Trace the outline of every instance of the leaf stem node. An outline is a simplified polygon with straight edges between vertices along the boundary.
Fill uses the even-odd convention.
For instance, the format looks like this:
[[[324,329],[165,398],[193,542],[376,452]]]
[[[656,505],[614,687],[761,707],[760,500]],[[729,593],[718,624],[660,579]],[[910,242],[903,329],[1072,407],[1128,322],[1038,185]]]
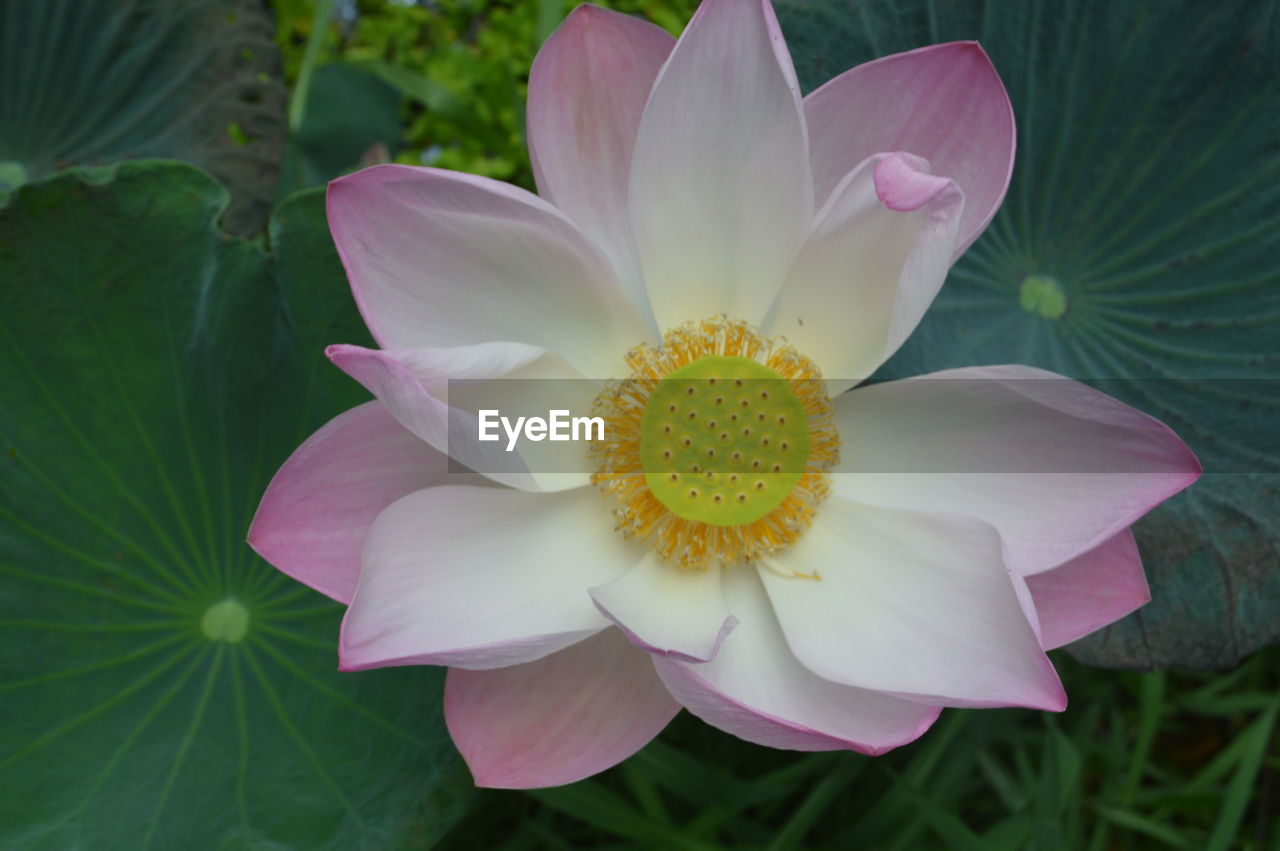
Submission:
[[[236,599],[229,597],[209,606],[201,620],[201,631],[210,641],[222,641],[234,643],[241,641],[247,634],[250,622],[250,613],[246,606]]]
[[[1056,279],[1048,276],[1032,275],[1022,281],[1019,292],[1019,305],[1028,312],[1049,319],[1059,319],[1067,312],[1067,299]]]

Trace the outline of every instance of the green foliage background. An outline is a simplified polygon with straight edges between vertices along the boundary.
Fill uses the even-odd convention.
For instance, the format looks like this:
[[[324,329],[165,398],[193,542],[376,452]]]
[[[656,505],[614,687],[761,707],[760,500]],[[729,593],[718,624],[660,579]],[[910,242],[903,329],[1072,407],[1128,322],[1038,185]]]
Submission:
[[[1275,458],[1258,425],[1272,399],[1236,434],[1219,398],[1193,408],[1143,396],[1129,401],[1176,421],[1213,453],[1243,444],[1256,452],[1257,475],[1221,498],[1256,526],[1189,561],[1174,551],[1147,565],[1192,600],[1185,617],[1165,616],[1161,653],[1224,673],[1132,673],[1086,667],[1061,650],[1053,654],[1072,700],[1066,713],[951,710],[921,742],[882,757],[778,752],[744,744],[684,715],[638,756],[592,780],[536,793],[473,791],[441,727],[438,671],[421,669],[338,676],[331,668],[340,607],[286,580],[243,548],[243,529],[270,472],[310,429],[363,397],[319,357],[323,343],[363,339],[325,230],[319,186],[339,173],[380,160],[443,166],[533,186],[522,130],[527,72],[539,45],[570,9],[568,1],[202,0],[176,4],[138,1],[124,5],[148,37],[104,66],[37,62],[50,104],[75,93],[112,127],[116,146],[55,144],[71,121],[32,112],[34,87],[12,95],[38,49],[0,55],[0,356],[0,476],[0,633],[10,648],[0,670],[0,848],[497,848],[1148,849],[1280,851],[1280,648],[1268,647],[1229,667],[1269,636],[1267,583],[1277,575],[1259,482],[1273,489]],[[1192,3],[1130,3],[1108,18],[1101,3],[1026,4],[1031,12],[969,16],[973,3],[777,0],[806,87],[862,59],[927,42],[981,34],[1007,80],[1025,133],[1015,192],[991,231],[957,269],[937,309],[892,369],[918,370],[962,352],[1052,365],[1110,322],[1159,358],[1199,358],[1206,341],[1232,340],[1263,377],[1280,362],[1273,337],[1280,255],[1275,249],[1279,103],[1275,3],[1232,0],[1209,17]],[[66,57],[110,15],[58,28],[71,0],[49,0],[38,16],[21,0],[1,0],[9,45],[62,43]],[[1197,599],[1214,570],[1257,583],[1221,596],[1261,625],[1238,646],[1203,635],[1224,619]],[[1099,182],[1069,240],[1049,239],[1078,206],[1053,150],[1074,150],[1097,144]],[[251,609],[250,638],[236,645],[209,641],[200,626],[208,605],[230,594]],[[1107,664],[1169,666],[1169,658],[1136,649],[1132,624],[1084,657]],[[696,1],[614,0],[600,4],[643,16],[678,34]],[[1027,275],[1060,281],[1068,307],[1061,323],[1018,301]],[[1174,199],[1134,217],[1106,193],[1162,193]],[[1073,260],[1097,249],[1120,259],[1100,286]],[[1111,100],[1096,71],[1141,88],[1146,107]],[[185,160],[216,174],[231,194],[191,165],[152,162],[50,172],[143,155]],[[113,102],[105,68],[128,68],[129,98]],[[1272,554],[1241,563],[1242,541]],[[1140,225],[1152,239],[1115,242]],[[1214,97],[1177,97],[1205,85]]]
[[[427,79],[433,91],[444,90],[456,96],[443,111],[427,97],[406,99],[402,115],[403,127],[397,143],[388,154],[396,162],[461,170],[511,182],[533,189],[533,177],[524,140],[524,107],[528,70],[542,41],[577,3],[569,0],[530,0],[524,3],[471,0],[417,5],[387,0],[360,0],[353,4],[354,19],[332,21],[325,28],[318,61],[343,61],[367,68],[374,62],[384,74],[387,66]],[[314,0],[276,0],[277,40],[283,53],[286,79],[295,83],[314,24]],[[694,0],[605,0],[595,5],[642,16],[677,36],[698,5]]]

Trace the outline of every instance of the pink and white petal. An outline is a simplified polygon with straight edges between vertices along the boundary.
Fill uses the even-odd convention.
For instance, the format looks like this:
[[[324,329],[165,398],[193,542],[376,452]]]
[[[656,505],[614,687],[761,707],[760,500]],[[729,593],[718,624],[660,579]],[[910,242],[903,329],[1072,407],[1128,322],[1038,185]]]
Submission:
[[[930,174],[928,163],[911,154],[891,153],[871,156],[846,176],[818,214],[807,241],[788,274],[765,332],[782,335],[818,364],[834,396],[869,376],[902,344],[920,320],[943,284],[952,256],[965,199],[953,181]]]
[[[354,594],[360,570],[360,554],[367,532],[379,513],[396,500],[412,492],[442,484],[480,484],[484,479],[471,473],[449,471],[447,458],[400,425],[381,403],[374,401],[358,406],[334,418],[305,441],[276,473],[262,498],[248,533],[248,543],[261,557],[286,574],[345,604]]]
[[[641,117],[655,78],[674,46],[675,39],[659,27],[638,18],[587,4],[576,7],[541,48],[530,70],[526,129],[530,154],[540,194],[569,216],[612,260],[619,277],[638,304],[647,305],[630,227],[628,184],[633,149]]]
[[[654,672],[650,655],[632,646],[617,630],[607,629],[568,648],[532,662],[486,671],[451,668],[446,678],[444,708],[446,724],[478,787],[525,789],[568,784],[610,768],[635,753],[659,733],[680,709]]]
[[[651,335],[637,308],[621,289],[608,259],[559,211],[544,200],[521,189],[478,176],[420,167],[382,164],[331,182],[326,205],[331,231],[364,319],[382,348],[447,347],[499,341],[522,343],[558,353],[588,376],[603,378],[624,375],[623,353]]]
[[[1192,484],[1202,468],[1186,445],[1165,424],[1088,386],[1046,371],[1022,366],[994,366],[952,370],[859,388],[833,403],[842,443],[842,459],[832,475],[833,491],[841,497],[870,504],[929,512],[953,512],[979,518],[997,528],[1011,550],[1013,567],[1025,576],[1048,570],[1094,548],[1131,525],[1154,506]]]
[[[584,486],[589,483],[589,446],[586,442],[520,443],[517,451],[507,451],[508,440],[501,436],[492,442],[479,440],[478,409],[489,408],[514,417],[518,412],[568,410],[585,417],[590,412],[597,390],[597,383],[584,379],[558,356],[534,347],[511,343],[489,343],[438,349],[377,350],[348,345],[331,345],[325,352],[337,366],[372,392],[406,429],[441,452],[494,481],[525,490],[552,491]],[[453,381],[461,379],[492,379],[485,381]]]
[[[591,589],[591,596],[600,611],[612,620],[634,644],[656,655],[696,662],[706,661],[715,657],[724,639],[737,623],[727,608],[721,586],[722,571],[715,567],[702,571],[684,570],[663,562],[649,553],[626,574],[608,583]]]
[[[759,572],[791,650],[804,665],[823,679],[941,706],[1023,706],[1058,711],[1066,705],[1065,692],[1022,609],[1003,560],[1000,536],[988,525],[966,517],[902,511],[858,504],[834,497],[823,503],[815,523],[792,547],[767,560]]]
[[[813,211],[812,181],[808,164],[808,146],[795,72],[768,0],[704,0],[660,73],[640,122],[630,177],[631,220],[649,297],[661,329],[723,313],[759,324],[807,233]]]
[[[724,576],[725,594],[739,625],[714,659],[697,665],[671,659],[655,658],[655,668],[677,700],[702,720],[741,739],[770,747],[806,751],[847,749],[874,756],[917,739],[937,718],[940,708],[822,679],[802,665],[790,650],[758,577],[749,570],[730,570]]]
[[[1131,530],[1126,529],[1092,550],[1050,570],[1025,578],[1040,620],[1043,647],[1052,649],[1068,644],[1114,622],[1138,609],[1151,599],[1136,543]]]
[[[613,531],[607,511],[596,493],[585,489],[553,494],[532,494],[503,488],[442,486],[406,495],[383,511],[372,525],[363,550],[359,584],[343,623],[339,649],[341,671],[400,665],[433,664],[485,669],[532,661],[580,641],[610,625],[592,603],[588,588],[614,579],[632,567],[641,555]]]
[[[1005,88],[984,50],[975,42],[952,42],[888,56],[858,66],[833,79],[804,98],[817,199],[825,200],[849,171],[867,157],[881,151],[906,151],[930,160],[935,173],[956,180],[967,198],[954,255],[962,254],[991,221],[1007,190],[1014,160],[1016,137],[1013,113]]]

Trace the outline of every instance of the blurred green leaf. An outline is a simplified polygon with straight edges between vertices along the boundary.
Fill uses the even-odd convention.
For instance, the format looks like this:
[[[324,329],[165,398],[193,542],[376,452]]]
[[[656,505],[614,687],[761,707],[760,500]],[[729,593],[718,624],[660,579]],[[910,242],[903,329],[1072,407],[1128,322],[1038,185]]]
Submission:
[[[768,847],[769,851],[781,851],[800,847],[806,833],[819,818],[839,792],[866,767],[860,756],[846,755],[834,768],[810,788],[778,832]]]
[[[1093,664],[1129,668],[1224,668],[1280,636],[1280,386],[1276,380],[1280,357],[1280,153],[1280,17],[1268,1],[1108,3],[1097,0],[1043,0],[997,7],[977,0],[943,3],[915,0],[856,5],[822,0],[777,0],[778,13],[803,83],[810,88],[862,61],[935,42],[977,38],[1008,86],[1019,128],[1017,163],[1008,196],[988,231],[958,263],[917,332],[876,377],[888,379],[977,364],[1026,363],[1100,383],[1103,389],[1168,423],[1194,449],[1208,471],[1201,481],[1135,525],[1154,601],[1122,622],[1073,645],[1072,653]],[[1065,297],[1064,311],[1020,302],[1026,280],[1052,280]]]
[[[287,72],[301,81],[306,47],[317,41],[322,44],[320,64],[340,62],[373,74],[404,94],[401,141],[396,157],[399,162],[437,166],[505,180],[532,190],[534,181],[524,139],[525,88],[529,69],[539,46],[575,4],[554,0],[513,3],[508,0],[473,0],[445,3],[406,3],[399,0],[365,0],[340,6],[345,16],[321,30],[313,25],[317,4],[312,0],[274,0]],[[646,18],[676,34],[697,8],[697,0],[598,0],[597,5]]]
[[[546,805],[570,814],[611,834],[637,840],[644,847],[677,851],[714,851],[715,847],[684,836],[679,832],[663,824],[650,820],[630,806],[626,801],[593,781],[587,780],[569,786],[531,791],[530,795]]]
[[[913,826],[927,825],[948,849],[959,851],[990,851],[991,846],[964,823],[958,814],[949,810],[940,798],[925,791],[903,783],[900,788],[902,793],[909,801],[914,812],[912,822]],[[897,838],[896,847],[913,847],[908,840],[909,834],[904,830]]]
[[[1115,825],[1155,839],[1167,847],[1191,851],[1197,848],[1196,844],[1176,830],[1155,820],[1135,812],[1106,806],[1097,806],[1096,811],[1099,816]]]
[[[1050,851],[1054,849],[1072,849],[1078,847],[1076,835],[1080,826],[1078,817],[1079,781],[1082,761],[1080,753],[1070,739],[1057,728],[1056,724],[1050,723],[1048,733],[1044,738],[1040,777],[1036,805],[1035,846],[1038,851]]]
[[[338,675],[335,644],[342,608],[263,564],[244,544],[247,526],[270,475],[307,433],[364,396],[323,360],[322,346],[335,340],[367,342],[326,229],[321,191],[295,196],[279,208],[270,225],[271,254],[215,228],[228,196],[208,175],[182,164],[141,162],[64,174],[20,187],[0,213],[0,379],[6,398],[0,409],[0,629],[7,646],[0,673],[0,846],[27,849],[266,848],[347,849],[429,844],[456,819],[472,790],[443,728],[440,669],[416,668]]]
[[[310,79],[309,93],[298,130],[290,138],[284,161],[280,191],[284,194],[323,184],[364,164],[371,153],[380,151],[379,159],[385,160],[393,153],[400,137],[400,94],[376,77],[343,64],[330,64],[318,68]]]
[[[536,44],[540,46],[550,35],[560,23],[564,13],[565,7],[563,0],[537,0],[537,14],[535,36]]]
[[[1228,785],[1218,817],[1208,842],[1207,851],[1227,851],[1236,839],[1246,810],[1250,804],[1263,758],[1272,739],[1280,698],[1276,698],[1269,709],[1239,735],[1239,739],[1242,743],[1242,752],[1237,769]]]
[[[1002,821],[982,836],[982,840],[987,851],[1020,851],[1028,846],[1028,842],[1034,830],[1034,820],[1027,816],[1012,816]]]
[[[419,103],[438,117],[449,122],[486,145],[497,146],[504,144],[504,137],[483,120],[470,100],[457,94],[444,85],[424,75],[384,62],[373,60],[355,60],[344,63],[349,67],[376,77],[405,96]]]
[[[1002,804],[1009,812],[1017,812],[1026,805],[1026,792],[1010,773],[987,751],[981,751],[976,758],[976,763],[984,778],[1000,798]]]
[[[261,229],[271,208],[284,138],[285,91],[279,80],[279,53],[274,43],[272,17],[255,0],[190,0],[181,3],[158,0],[5,0],[0,3],[0,159],[21,162],[33,180],[74,164],[103,164],[129,158],[154,157],[186,160],[206,169],[232,189],[232,201],[222,224],[234,234],[251,234]]]
[[[288,126],[291,133],[296,133],[302,125],[303,115],[308,105],[311,79],[315,71],[317,62],[334,9],[335,0],[317,0],[311,19],[310,27],[296,81],[291,94],[288,109]]]
[[[1140,677],[1140,694],[1139,727],[1136,741],[1132,748],[1122,798],[1125,804],[1130,803],[1142,780],[1155,738],[1160,728],[1165,706],[1164,700],[1165,678],[1161,672]]]

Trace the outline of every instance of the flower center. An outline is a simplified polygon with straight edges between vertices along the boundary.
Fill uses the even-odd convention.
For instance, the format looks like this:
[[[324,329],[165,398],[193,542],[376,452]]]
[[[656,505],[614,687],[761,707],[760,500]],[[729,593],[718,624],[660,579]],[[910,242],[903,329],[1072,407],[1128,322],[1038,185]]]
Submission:
[[[803,406],[784,378],[753,359],[734,356],[706,356],[673,371],[650,393],[641,427],[640,453],[647,486],[657,500],[679,517],[719,526],[740,526],[759,520],[780,505],[803,475],[809,452],[808,418]]]
[[[620,503],[615,513],[624,536],[647,540],[659,556],[689,570],[749,562],[791,544],[810,525],[816,505],[828,492],[826,472],[838,458],[838,442],[824,385],[814,364],[785,343],[761,338],[747,323],[721,318],[686,324],[667,333],[660,347],[641,345],[626,355],[633,375],[608,387],[596,401],[596,413],[606,419],[606,440],[592,445],[600,467],[592,480]]]

